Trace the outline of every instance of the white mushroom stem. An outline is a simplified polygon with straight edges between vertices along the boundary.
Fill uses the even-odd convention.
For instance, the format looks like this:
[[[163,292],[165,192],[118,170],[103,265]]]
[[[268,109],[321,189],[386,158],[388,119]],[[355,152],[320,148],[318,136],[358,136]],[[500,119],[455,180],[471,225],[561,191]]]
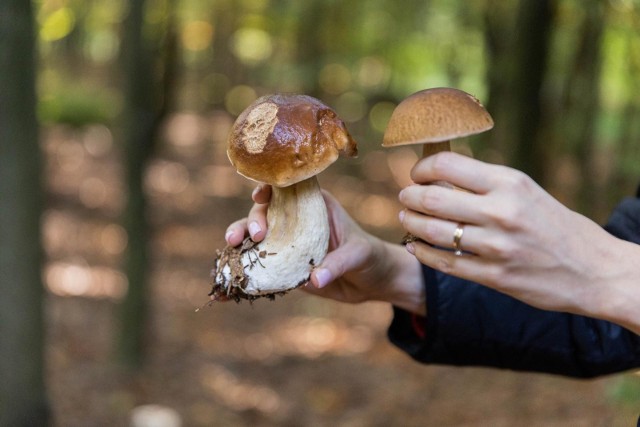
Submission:
[[[232,274],[233,265],[225,263],[220,271],[221,256],[216,262],[217,273],[214,279],[214,291],[218,287],[217,293],[221,293],[220,285],[228,294],[233,294],[237,298],[249,298],[282,293],[307,283],[314,266],[321,263],[328,250],[329,236],[329,227],[327,209],[316,178],[312,177],[287,187],[273,187],[271,199],[267,215],[268,230],[264,240],[241,254],[243,281],[238,281]],[[252,242],[246,240],[245,244],[251,246]]]

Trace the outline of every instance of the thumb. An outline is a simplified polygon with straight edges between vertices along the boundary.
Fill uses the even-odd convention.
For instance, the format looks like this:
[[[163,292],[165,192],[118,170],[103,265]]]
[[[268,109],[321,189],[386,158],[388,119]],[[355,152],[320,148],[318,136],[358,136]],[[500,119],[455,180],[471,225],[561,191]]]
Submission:
[[[314,269],[311,275],[311,283],[317,288],[323,288],[327,285],[345,274],[358,268],[362,262],[362,258],[359,254],[359,251],[352,245],[348,243],[328,253],[320,265]]]

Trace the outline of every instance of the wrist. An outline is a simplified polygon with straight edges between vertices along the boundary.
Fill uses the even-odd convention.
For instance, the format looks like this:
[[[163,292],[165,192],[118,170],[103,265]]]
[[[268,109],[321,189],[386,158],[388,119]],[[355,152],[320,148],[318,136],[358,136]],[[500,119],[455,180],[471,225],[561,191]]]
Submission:
[[[640,259],[640,246],[623,240],[616,239],[608,248],[616,248],[609,253],[613,255],[602,264],[610,266],[606,270],[606,276],[598,285],[599,290],[595,307],[595,317],[601,318],[610,321],[626,328],[640,335],[640,317],[637,309],[640,305]]]
[[[388,264],[390,273],[387,279],[387,285],[384,293],[379,299],[389,303],[397,307],[412,313],[422,316],[426,316],[426,297],[425,286],[420,263],[415,257],[407,252],[401,245],[397,245],[386,242],[382,242],[383,246],[383,261]]]

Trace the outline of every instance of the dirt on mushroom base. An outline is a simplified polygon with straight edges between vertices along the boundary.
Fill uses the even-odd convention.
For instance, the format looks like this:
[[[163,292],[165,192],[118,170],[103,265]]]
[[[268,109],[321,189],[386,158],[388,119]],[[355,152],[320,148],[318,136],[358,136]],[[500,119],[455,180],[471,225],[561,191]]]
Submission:
[[[210,303],[220,300],[227,299],[231,299],[238,303],[243,299],[248,300],[252,302],[257,299],[266,298],[270,300],[274,300],[276,296],[284,296],[291,290],[305,285],[310,282],[310,275],[294,286],[285,291],[281,291],[267,294],[248,294],[245,290],[249,278],[245,271],[245,268],[264,267],[260,261],[268,256],[276,255],[276,253],[269,253],[265,251],[259,251],[259,242],[255,242],[248,236],[241,244],[235,247],[228,245],[222,250],[217,250],[216,258],[214,262],[214,266],[211,272],[211,276],[213,281],[211,290],[208,295],[210,298]],[[229,267],[230,275],[230,279],[226,280],[223,273],[225,267]],[[249,265],[245,266],[242,261],[244,253],[248,253]],[[313,259],[310,264],[313,266]]]

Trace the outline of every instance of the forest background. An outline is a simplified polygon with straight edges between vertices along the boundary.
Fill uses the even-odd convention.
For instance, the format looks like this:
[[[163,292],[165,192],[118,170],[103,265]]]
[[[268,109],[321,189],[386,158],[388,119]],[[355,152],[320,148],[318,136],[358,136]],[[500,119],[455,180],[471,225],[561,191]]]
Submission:
[[[418,158],[413,149],[384,150],[379,146],[388,119],[396,104],[416,90],[449,85],[473,94],[483,102],[497,123],[490,133],[454,143],[454,150],[494,163],[506,164],[527,172],[563,203],[601,223],[620,199],[633,194],[640,179],[640,4],[638,0],[482,0],[474,1],[306,0],[111,0],[3,0],[0,4],[0,373],[0,425],[124,425],[136,407],[155,403],[176,412],[185,425],[509,425],[632,425],[640,407],[640,379],[631,372],[591,381],[484,369],[419,366],[385,340],[391,310],[382,304],[342,305],[295,292],[277,301],[206,306],[212,260],[228,224],[247,213],[254,184],[236,174],[225,156],[225,138],[235,117],[258,96],[275,92],[298,92],[318,97],[337,111],[359,143],[360,158],[340,161],[320,176],[321,186],[333,192],[364,228],[392,242],[403,234],[397,222],[397,192],[409,183],[408,171]]]

